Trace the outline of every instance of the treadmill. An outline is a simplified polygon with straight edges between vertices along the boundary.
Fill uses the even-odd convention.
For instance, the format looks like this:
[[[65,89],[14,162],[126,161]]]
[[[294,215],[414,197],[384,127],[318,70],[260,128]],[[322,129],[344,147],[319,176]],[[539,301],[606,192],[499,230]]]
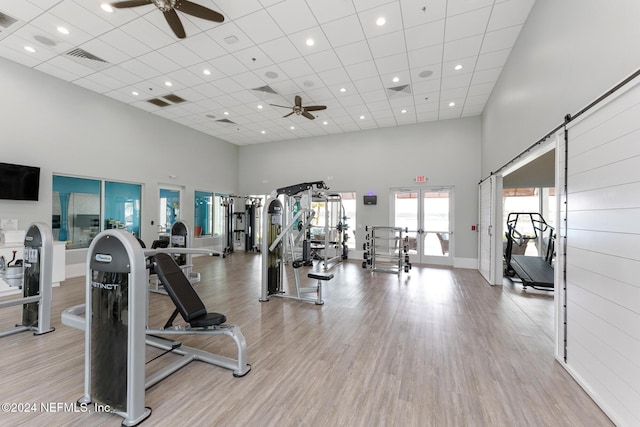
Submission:
[[[524,290],[529,287],[540,290],[554,290],[554,271],[553,262],[555,254],[555,229],[549,225],[539,213],[529,212],[517,212],[508,214],[506,235],[507,243],[505,253],[505,259],[506,263],[505,274],[510,277],[518,277],[522,282]],[[544,256],[528,256],[524,254],[528,243],[532,240],[537,242],[540,247],[539,254],[544,252]]]

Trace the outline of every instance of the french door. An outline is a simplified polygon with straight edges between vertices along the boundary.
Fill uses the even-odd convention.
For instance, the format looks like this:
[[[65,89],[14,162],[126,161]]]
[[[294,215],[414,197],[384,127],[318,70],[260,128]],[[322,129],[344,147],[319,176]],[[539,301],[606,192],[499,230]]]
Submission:
[[[402,189],[391,190],[393,199],[391,204],[393,223],[395,227],[407,228],[409,255],[412,263],[423,264],[453,265],[453,201],[453,188],[449,187],[438,188]]]

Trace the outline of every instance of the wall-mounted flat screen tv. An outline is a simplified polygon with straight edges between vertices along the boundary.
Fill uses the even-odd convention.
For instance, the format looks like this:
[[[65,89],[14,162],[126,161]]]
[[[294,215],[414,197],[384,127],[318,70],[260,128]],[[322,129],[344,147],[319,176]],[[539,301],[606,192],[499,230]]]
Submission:
[[[0,199],[18,200],[37,201],[39,193],[40,168],[36,167],[4,163],[0,163]]]

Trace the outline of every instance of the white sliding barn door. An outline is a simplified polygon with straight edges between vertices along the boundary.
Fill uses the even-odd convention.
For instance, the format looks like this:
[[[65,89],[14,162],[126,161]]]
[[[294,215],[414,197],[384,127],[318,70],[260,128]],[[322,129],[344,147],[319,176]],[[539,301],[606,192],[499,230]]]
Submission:
[[[567,298],[567,368],[586,389],[618,426],[640,426],[640,82],[635,80],[610,98],[568,125],[566,294]]]
[[[502,196],[502,177],[493,175],[479,184],[479,221],[478,230],[479,234],[478,238],[479,270],[481,274],[490,285],[502,284],[502,210],[501,206]]]

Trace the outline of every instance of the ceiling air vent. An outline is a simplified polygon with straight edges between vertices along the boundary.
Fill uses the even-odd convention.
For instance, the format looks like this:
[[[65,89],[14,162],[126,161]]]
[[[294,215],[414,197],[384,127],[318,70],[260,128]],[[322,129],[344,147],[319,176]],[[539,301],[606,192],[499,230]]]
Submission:
[[[172,105],[162,100],[157,98],[153,98],[146,101],[157,106],[161,107],[165,107],[170,105]]]
[[[173,94],[169,94],[162,97],[162,98],[175,104],[180,103],[186,102],[186,100],[177,95]]]
[[[266,86],[258,87],[251,90],[271,94],[276,94],[278,93],[269,86],[267,85]]]
[[[411,87],[408,83],[407,85],[396,86],[396,87],[387,88],[387,92],[389,97],[395,97],[407,95],[411,95]]]
[[[217,122],[229,124],[236,124],[236,123],[228,119],[219,119],[221,120],[216,120]]]
[[[102,70],[110,65],[107,61],[91,53],[79,48],[74,48],[64,54],[67,58],[73,60],[73,61],[91,68],[95,70]]]
[[[0,12],[0,39],[1,39],[8,35],[17,29],[20,25],[18,20],[4,13]]]

